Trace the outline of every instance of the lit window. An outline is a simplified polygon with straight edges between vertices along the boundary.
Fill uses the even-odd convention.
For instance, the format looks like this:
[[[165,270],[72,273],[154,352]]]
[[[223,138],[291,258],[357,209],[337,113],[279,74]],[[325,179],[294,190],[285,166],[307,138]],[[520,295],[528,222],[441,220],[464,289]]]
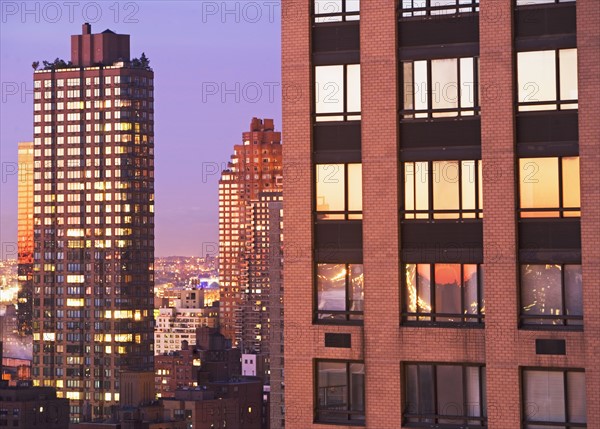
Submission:
[[[315,67],[315,98],[317,121],[343,121],[360,120],[361,104],[360,64],[352,64],[348,65],[341,65],[319,66]]]
[[[317,218],[323,220],[362,219],[362,164],[357,163],[355,164],[318,164],[316,167],[316,204]]]
[[[317,270],[316,274],[317,280],[317,318],[322,321],[337,321],[362,320],[364,296],[364,283],[363,268],[362,264],[339,264],[323,263],[317,265]]]

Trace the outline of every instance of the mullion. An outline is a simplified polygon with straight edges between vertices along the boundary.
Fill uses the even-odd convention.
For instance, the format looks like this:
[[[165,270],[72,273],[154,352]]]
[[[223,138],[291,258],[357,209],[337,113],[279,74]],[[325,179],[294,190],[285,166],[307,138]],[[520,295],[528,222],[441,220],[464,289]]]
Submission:
[[[565,419],[565,423],[568,427],[572,427],[571,426],[567,424],[570,422],[570,419],[568,407],[568,371],[563,371],[563,385],[564,397]]]
[[[563,157],[558,157],[558,171],[559,193],[559,203],[558,207],[559,213],[559,217],[562,218],[564,217],[564,196],[563,191],[564,193],[563,184]]]
[[[464,317],[460,318],[462,323],[467,323],[468,319],[469,319],[468,315],[465,311],[465,299],[464,295],[466,290],[464,286],[464,264],[460,263],[461,285],[461,312],[463,313]]]
[[[426,60],[427,70],[427,90],[428,88],[427,95],[427,117],[433,117],[433,98],[432,93],[433,93],[432,70],[432,60]]]
[[[557,110],[562,110],[562,99],[560,91],[560,56],[559,54],[560,50],[555,50],[555,76],[556,78],[555,83],[556,89],[555,87],[556,93],[556,102]]]
[[[432,316],[431,319],[432,322],[437,322],[437,315],[438,311],[436,303],[436,289],[435,266],[437,264],[430,264],[430,304],[431,310],[430,312]]]
[[[344,264],[345,270],[346,270],[345,281],[345,288],[346,298],[345,309],[346,313],[345,315],[345,319],[347,322],[350,318],[350,313],[349,315],[350,308],[350,304],[349,283],[349,279],[350,275],[349,270],[349,265],[351,264]]]
[[[562,303],[561,301],[562,318],[562,322],[563,326],[567,325],[569,320],[564,317],[568,314],[566,314],[566,297],[565,284],[566,286],[565,279],[565,266],[566,265],[562,264],[560,265],[561,269],[561,295]]]
[[[474,76],[473,98],[474,104],[473,102],[474,115],[479,105],[479,57],[473,57],[473,78]]]
[[[458,204],[458,213],[459,219],[462,219],[464,215],[463,206],[462,193],[463,195],[462,188],[463,183],[462,178],[462,160],[457,160],[458,166],[458,185],[459,189]],[[460,113],[459,111],[459,115],[460,117]]]
[[[426,161],[427,168],[427,172],[426,176],[427,178],[428,194],[428,211],[427,218],[430,219],[434,218],[434,203],[433,178],[433,161]],[[431,95],[431,91],[430,92]]]
[[[344,65],[343,66],[343,89],[342,93],[343,101],[343,112],[342,114],[346,122],[348,119],[348,105],[347,101],[348,87],[348,75],[347,71],[348,65],[346,64]]]
[[[459,57],[458,56],[456,65],[457,69],[457,107],[458,109],[457,116],[465,116],[461,113],[463,113],[462,108],[462,92],[461,88],[462,88],[461,82],[462,84],[461,73],[461,58]],[[456,6],[459,7],[458,6],[455,0],[455,6]],[[458,7],[455,11],[458,12]]]

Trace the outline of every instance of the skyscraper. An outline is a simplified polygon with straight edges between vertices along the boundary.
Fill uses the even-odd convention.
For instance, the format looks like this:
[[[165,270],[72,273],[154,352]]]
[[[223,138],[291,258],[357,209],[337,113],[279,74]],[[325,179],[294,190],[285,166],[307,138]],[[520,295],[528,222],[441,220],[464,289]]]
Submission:
[[[129,35],[119,35],[109,30],[92,35],[90,25],[85,23],[82,35],[71,36],[71,62],[55,61],[34,72],[34,227],[33,376],[35,384],[56,387],[58,396],[71,399],[71,419],[77,421],[108,415],[110,406],[119,400],[119,371],[124,370],[153,370],[154,159],[153,72],[146,57],[130,59]]]
[[[227,170],[223,171],[219,185],[219,272],[221,292],[220,299],[220,324],[223,335],[232,340],[233,346],[252,352],[256,352],[256,339],[260,344],[260,329],[260,322],[254,320],[254,326],[249,329],[244,328],[244,318],[249,319],[248,310],[268,314],[267,306],[263,304],[262,290],[260,286],[251,283],[256,277],[254,269],[255,265],[254,243],[255,231],[255,203],[259,201],[262,192],[281,190],[282,178],[281,133],[274,131],[274,124],[272,119],[261,120],[253,117],[249,132],[242,133],[243,144],[235,146]]]
[[[600,255],[600,126],[600,18],[597,1],[522,0],[376,1],[283,1],[283,87],[296,89],[283,105],[285,242],[293,244],[295,257],[284,264],[285,326],[286,427],[293,429],[360,426],[377,429],[420,427],[477,428],[600,427],[600,326],[599,307]]]
[[[18,282],[19,286],[17,320],[19,334],[24,335],[31,335],[32,331],[33,265],[34,235],[33,219],[34,205],[34,155],[33,142],[21,142],[18,146]]]

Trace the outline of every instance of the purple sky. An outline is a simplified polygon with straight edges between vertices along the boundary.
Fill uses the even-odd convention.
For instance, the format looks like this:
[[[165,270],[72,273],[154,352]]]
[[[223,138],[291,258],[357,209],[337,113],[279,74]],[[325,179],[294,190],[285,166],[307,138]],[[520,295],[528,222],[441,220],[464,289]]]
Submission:
[[[2,84],[2,99],[0,105],[0,157],[2,164],[2,180],[0,184],[0,240],[2,244],[2,257],[15,257],[13,244],[16,240],[17,176],[11,173],[17,161],[17,141],[32,141],[33,123],[32,64],[34,60],[70,59],[70,34],[80,34],[82,22],[89,21],[92,25],[92,33],[99,33],[108,28],[118,33],[131,35],[131,57],[146,52],[155,73],[156,241],[156,256],[179,255],[200,255],[215,247],[218,240],[218,175],[213,172],[224,167],[235,145],[241,141],[241,132],[247,129],[253,116],[274,118],[277,130],[281,127],[280,55],[280,7],[277,1],[209,1],[71,2],[30,2],[12,1],[1,0],[0,33],[0,80]],[[226,96],[222,88],[232,90]]]

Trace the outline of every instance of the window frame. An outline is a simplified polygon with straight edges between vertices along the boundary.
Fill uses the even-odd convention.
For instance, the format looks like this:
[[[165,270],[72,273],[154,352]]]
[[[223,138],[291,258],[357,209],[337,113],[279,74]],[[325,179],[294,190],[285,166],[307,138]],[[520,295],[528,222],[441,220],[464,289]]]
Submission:
[[[479,0],[470,0],[470,3],[461,4],[460,1],[466,1],[464,0],[454,0],[454,4],[450,5],[431,4],[440,0],[420,0],[425,2],[425,6],[414,6],[414,2],[419,0],[400,0],[398,7],[398,11],[400,19],[413,18],[421,18],[425,16],[438,16],[441,18],[445,16],[466,13],[479,13]],[[405,2],[411,1],[412,7],[404,7]],[[464,9],[471,9],[469,10],[462,10]]]
[[[322,13],[317,13],[317,3],[321,1],[325,3],[328,0],[311,0],[311,13],[313,25],[330,24],[332,23],[337,24],[344,22],[355,22],[360,21],[360,0],[356,0],[359,6],[359,11],[347,11],[347,2],[353,0],[339,0],[341,4],[342,10],[338,12]]]
[[[515,52],[515,79],[516,83],[515,88],[516,112],[519,114],[531,112],[545,112],[568,111],[578,111],[578,99],[567,99],[563,100],[561,96],[561,78],[560,51],[572,50],[573,48],[579,56],[578,48],[576,47],[548,49],[526,50]],[[525,102],[520,100],[521,82],[519,82],[519,54],[523,54],[535,52],[545,52],[548,51],[554,51],[554,68],[555,88],[556,100],[536,101]],[[576,67],[576,77],[579,88],[578,75],[579,69],[580,68]],[[544,109],[537,109],[536,106],[552,106]],[[526,107],[533,107],[531,110]]]
[[[444,263],[405,263],[402,264],[402,277],[401,286],[402,308],[401,315],[402,325],[410,326],[437,327],[484,328],[485,324],[485,299],[483,279],[483,264],[454,263],[442,262]],[[436,306],[435,265],[441,265],[443,264],[453,264],[460,265],[461,275],[461,305],[463,312],[466,307],[465,299],[464,278],[465,265],[476,265],[477,269],[477,299],[478,303],[477,314],[472,314],[466,313],[458,314],[438,313],[434,311],[427,313],[419,312],[419,305],[415,313],[408,311],[409,301],[406,273],[406,269],[407,265],[415,265],[415,279],[418,279],[418,265],[430,265],[430,300],[432,311]],[[439,318],[446,319],[451,317],[460,318],[460,321],[436,320]],[[419,288],[417,284],[417,298],[419,295]],[[467,320],[474,320],[470,322]]]
[[[479,66],[480,60],[480,56],[457,56],[459,57],[427,58],[420,59],[400,60],[399,63],[400,117],[401,121],[430,120],[446,120],[460,118],[475,118],[480,116],[481,107],[480,102],[480,70]],[[438,60],[457,60],[456,76],[457,80],[457,108],[433,108],[433,69],[432,62]],[[415,109],[415,103],[416,92],[414,89],[415,82],[414,77],[414,62],[426,61],[427,70],[427,109]],[[473,59],[473,86],[472,91],[473,103],[473,107],[461,107],[462,94],[461,69],[460,63],[462,59]],[[404,103],[406,91],[405,78],[405,64],[411,64],[412,68],[412,82],[413,86],[412,97],[412,109],[406,109]],[[455,115],[441,116],[435,116],[443,113],[456,113]]]
[[[314,178],[313,182],[314,186],[313,211],[316,221],[324,222],[335,221],[360,221],[363,219],[362,200],[362,163],[358,162],[341,162],[337,163],[314,163]],[[326,165],[333,166],[342,165],[344,169],[344,210],[318,211],[318,196],[317,192],[318,186],[318,170],[320,166],[324,166]],[[361,165],[361,211],[349,210],[350,200],[349,171],[348,165]],[[336,218],[336,216],[341,216],[344,218]],[[327,218],[327,216],[334,216],[331,218]]]
[[[575,156],[549,156],[527,157],[520,157],[516,158],[517,181],[517,215],[520,220],[527,219],[561,219],[563,218],[576,219],[581,217],[581,160],[579,155]],[[558,207],[534,208],[522,208],[522,183],[538,183],[536,182],[524,182],[524,180],[532,180],[525,177],[521,177],[521,160],[530,160],[532,161],[539,158],[552,158],[558,160]],[[577,158],[579,163],[579,184],[580,196],[579,207],[564,207],[565,190],[564,185],[563,160],[566,158]],[[542,216],[538,215],[528,216],[524,214],[531,213],[552,213],[554,212],[558,213],[558,216]],[[567,213],[572,213],[572,215],[564,215]],[[536,174],[537,170],[532,173]]]
[[[313,321],[315,324],[338,325],[362,325],[364,318],[364,311],[354,311],[350,310],[351,303],[350,296],[350,292],[352,287],[351,280],[350,266],[359,264],[362,268],[364,277],[364,263],[349,263],[327,262],[314,262],[314,316]],[[318,266],[323,264],[334,265],[344,265],[346,270],[345,281],[345,310],[319,310],[319,289]],[[321,314],[339,315],[345,318],[319,318]],[[363,280],[363,295],[364,293],[364,278]],[[364,294],[363,296],[363,308],[364,306]]]
[[[519,293],[518,297],[519,307],[519,328],[526,330],[565,330],[582,331],[584,327],[583,322],[584,319],[583,310],[581,315],[567,315],[566,311],[567,299],[565,277],[565,266],[583,266],[580,264],[560,263],[562,264],[550,263],[543,264],[541,263],[521,263],[518,265],[519,273],[518,281],[519,283]],[[554,316],[549,314],[541,315],[528,315],[523,313],[523,267],[527,265],[560,265],[561,269],[561,315]],[[560,325],[537,323],[524,323],[528,320],[560,320]],[[581,321],[581,324],[569,324],[569,321]],[[582,284],[582,295],[583,293],[583,282]]]
[[[313,65],[312,70],[313,80],[312,78],[313,100],[312,104],[314,123],[327,122],[334,122],[341,123],[361,121],[362,117],[362,84],[359,90],[359,95],[361,98],[361,110],[357,111],[349,111],[348,108],[348,75],[349,77],[348,68],[350,66],[359,66],[359,82],[362,75],[361,62],[355,63],[331,64]],[[338,112],[331,112],[321,113],[317,112],[317,101],[320,96],[318,92],[323,90],[321,86],[317,86],[317,68],[322,67],[331,67],[333,66],[341,66],[343,69],[342,77],[344,87],[341,95],[342,97],[343,110]],[[340,117],[343,119],[335,119]]]
[[[483,179],[482,159],[454,159],[450,160],[438,160],[402,161],[402,172],[403,176],[402,189],[401,214],[400,218],[402,222],[427,221],[443,221],[470,220],[474,221],[483,219],[483,181],[479,178]],[[435,173],[432,165],[437,162],[458,162],[458,203],[459,208],[455,210],[451,209],[435,210],[434,189]],[[416,210],[416,198],[414,201],[414,209],[408,211],[406,208],[407,192],[406,194],[407,180],[406,164],[413,163],[413,172],[414,178],[413,195],[416,197],[417,193],[417,180],[416,163],[427,163],[428,210]],[[466,161],[474,161],[474,166],[475,170],[474,175],[475,209],[463,209],[463,197],[462,174],[463,168],[462,163]],[[436,218],[436,215],[451,215],[456,213],[458,217],[440,217]],[[473,217],[464,216],[471,213]],[[426,215],[426,217],[417,217],[420,215]]]
[[[587,428],[587,423],[558,422],[546,421],[527,420],[529,410],[527,408],[528,404],[526,396],[525,372],[529,371],[556,372],[563,373],[563,382],[565,413],[567,421],[569,417],[568,412],[569,397],[568,382],[567,378],[569,373],[584,373],[584,377],[586,372],[584,368],[578,368],[538,367],[525,366],[520,368],[521,396],[522,429],[529,429],[530,427],[541,426],[554,426],[558,429],[564,429]],[[587,408],[587,393],[586,395],[586,410]]]
[[[362,410],[363,419],[351,419],[351,415],[360,415],[361,411],[356,411],[350,410],[351,399],[352,393],[350,388],[351,384],[350,379],[351,374],[350,367],[353,364],[362,364],[364,370],[366,366],[364,360],[351,360],[337,359],[315,358],[313,361],[313,398],[314,404],[313,413],[313,422],[326,424],[337,425],[366,426],[366,409]],[[347,420],[332,420],[324,419],[319,417],[319,413],[332,413],[332,410],[322,409],[319,406],[319,363],[342,363],[346,365],[346,399],[347,410],[334,410],[333,414],[347,415]],[[366,372],[365,370],[363,381],[362,398],[364,403],[366,403]]]
[[[458,367],[462,368],[462,375],[463,385],[462,394],[463,404],[468,405],[467,397],[466,368],[470,367],[479,369],[478,373],[479,377],[479,411],[480,417],[468,416],[449,416],[436,413],[432,414],[409,413],[411,404],[407,401],[403,404],[402,417],[402,427],[446,428],[447,429],[456,428],[458,424],[463,429],[478,428],[487,428],[487,394],[486,390],[487,384],[486,366],[485,363],[472,363],[407,361],[402,363],[401,373],[403,382],[401,386],[404,398],[408,398],[407,392],[408,388],[408,366],[430,366],[432,369],[432,375],[433,387],[432,385],[433,402],[437,412],[438,404],[438,385],[437,368],[441,366]],[[430,419],[435,420],[432,422],[408,422],[410,418],[423,420]],[[439,423],[439,420],[461,420],[463,423]],[[480,423],[469,423],[477,420]],[[415,404],[417,408],[420,408],[419,404]]]

